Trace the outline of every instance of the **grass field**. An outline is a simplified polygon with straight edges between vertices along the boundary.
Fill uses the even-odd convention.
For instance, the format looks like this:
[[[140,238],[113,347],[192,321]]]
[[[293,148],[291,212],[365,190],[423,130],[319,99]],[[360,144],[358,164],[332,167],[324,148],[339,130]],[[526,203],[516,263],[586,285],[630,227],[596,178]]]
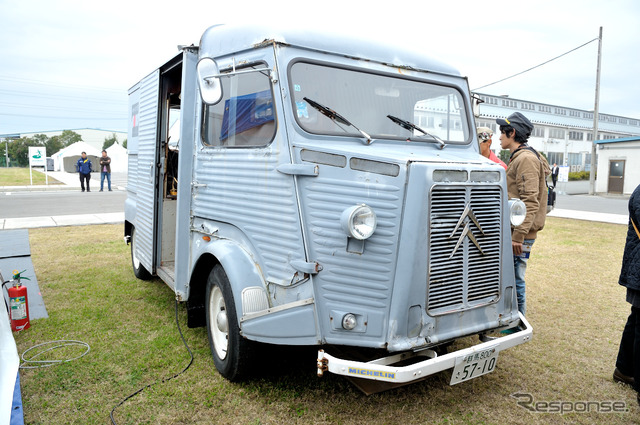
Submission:
[[[315,350],[296,350],[285,356],[264,359],[265,375],[243,383],[230,383],[219,376],[214,368],[204,328],[187,329],[184,305],[179,308],[180,324],[196,359],[189,370],[175,379],[154,386],[121,405],[114,413],[118,424],[409,424],[536,424],[559,423],[584,424],[627,424],[640,422],[639,410],[632,390],[611,380],[621,332],[629,311],[624,289],[617,284],[626,230],[625,226],[549,218],[534,247],[527,274],[528,290],[528,318],[534,328],[534,341],[500,353],[495,372],[455,386],[449,386],[450,371],[443,372],[416,384],[370,396],[364,395],[343,378],[330,374],[320,379],[315,376]],[[129,247],[122,242],[122,225],[30,229],[32,257],[50,318],[33,322],[30,329],[16,336],[19,352],[41,342],[60,339],[81,340],[91,345],[91,352],[81,359],[55,367],[20,371],[26,424],[107,424],[112,407],[140,387],[181,371],[190,359],[181,341],[174,321],[174,300],[171,290],[159,281],[136,281],[130,268]],[[615,401],[627,404],[628,413],[532,413],[517,405],[512,393],[529,393],[535,402]]]
[[[12,167],[6,168],[0,167],[0,186],[26,186],[31,184],[29,168],[24,168]],[[33,185],[46,185],[46,177],[44,173],[38,169],[32,169]],[[48,175],[48,184],[60,184],[62,183]]]

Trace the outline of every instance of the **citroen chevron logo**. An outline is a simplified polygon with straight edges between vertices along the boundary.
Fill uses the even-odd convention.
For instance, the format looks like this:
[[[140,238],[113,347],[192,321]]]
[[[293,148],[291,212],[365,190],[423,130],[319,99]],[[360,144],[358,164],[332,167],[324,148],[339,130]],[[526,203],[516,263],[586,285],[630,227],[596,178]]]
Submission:
[[[455,247],[449,258],[450,259],[453,257],[462,243],[465,237],[468,237],[478,249],[483,256],[485,254],[472,232],[470,226],[470,222],[473,222],[478,230],[484,235],[484,231],[480,225],[471,208],[470,204],[469,202],[466,206],[453,231],[449,237],[449,239],[453,238],[455,234],[464,222],[464,227]],[[464,221],[466,217],[468,220]]]

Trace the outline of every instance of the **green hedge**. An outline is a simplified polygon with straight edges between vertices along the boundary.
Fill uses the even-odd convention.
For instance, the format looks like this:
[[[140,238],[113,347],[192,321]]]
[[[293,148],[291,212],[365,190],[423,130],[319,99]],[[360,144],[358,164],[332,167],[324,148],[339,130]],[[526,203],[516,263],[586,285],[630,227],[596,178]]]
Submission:
[[[569,176],[568,176],[570,181],[577,180],[589,180],[591,174],[587,171],[581,171],[579,172],[569,172]]]

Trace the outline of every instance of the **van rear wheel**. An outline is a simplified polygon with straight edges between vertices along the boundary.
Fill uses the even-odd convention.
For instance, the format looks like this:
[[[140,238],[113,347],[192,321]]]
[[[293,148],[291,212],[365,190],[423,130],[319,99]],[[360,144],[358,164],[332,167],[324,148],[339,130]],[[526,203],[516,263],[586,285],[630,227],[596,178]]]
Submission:
[[[131,253],[132,267],[136,278],[143,280],[147,280],[151,279],[151,275],[144,267],[137,256],[137,239],[135,233],[135,228],[131,228],[131,241],[130,245],[131,249]]]
[[[207,280],[206,299],[206,318],[208,335],[211,351],[216,368],[222,376],[231,381],[238,381],[248,374],[252,355],[253,343],[243,337],[240,333],[234,301],[228,278],[221,265],[216,265],[211,272]]]

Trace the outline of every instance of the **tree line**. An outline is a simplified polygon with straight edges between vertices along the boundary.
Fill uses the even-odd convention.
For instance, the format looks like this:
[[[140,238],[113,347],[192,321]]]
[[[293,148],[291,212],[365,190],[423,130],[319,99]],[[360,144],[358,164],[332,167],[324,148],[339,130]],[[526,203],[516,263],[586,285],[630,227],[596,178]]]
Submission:
[[[25,167],[29,165],[28,154],[28,149],[32,146],[45,146],[48,157],[58,152],[62,149],[72,144],[82,140],[81,135],[71,130],[64,130],[62,134],[49,137],[44,134],[39,134],[29,137],[22,137],[18,139],[8,140],[8,154],[11,166]],[[112,135],[105,138],[102,149],[106,149],[117,142],[117,136],[114,132]],[[128,146],[126,138],[122,143],[123,148]]]

